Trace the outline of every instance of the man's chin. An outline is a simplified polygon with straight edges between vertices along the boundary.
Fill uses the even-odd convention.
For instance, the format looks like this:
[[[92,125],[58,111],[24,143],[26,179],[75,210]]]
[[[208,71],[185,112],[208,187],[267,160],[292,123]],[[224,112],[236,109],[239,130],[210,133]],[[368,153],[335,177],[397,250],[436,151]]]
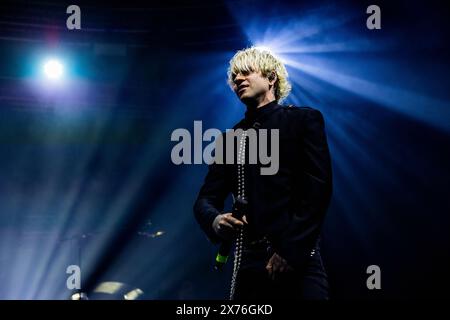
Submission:
[[[240,101],[244,103],[245,104],[250,103],[248,102],[252,102],[253,99],[254,101],[254,97],[249,96],[244,93],[244,94],[239,97]]]

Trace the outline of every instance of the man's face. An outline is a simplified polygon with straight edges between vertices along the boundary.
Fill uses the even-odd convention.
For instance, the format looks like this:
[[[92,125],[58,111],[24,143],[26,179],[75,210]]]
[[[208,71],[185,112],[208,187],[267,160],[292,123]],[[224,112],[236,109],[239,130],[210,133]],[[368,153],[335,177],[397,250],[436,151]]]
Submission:
[[[251,100],[257,100],[261,97],[264,97],[270,89],[270,85],[269,81],[266,77],[262,76],[261,72],[239,72],[235,77],[233,81],[234,83],[233,89],[241,101],[243,102]]]

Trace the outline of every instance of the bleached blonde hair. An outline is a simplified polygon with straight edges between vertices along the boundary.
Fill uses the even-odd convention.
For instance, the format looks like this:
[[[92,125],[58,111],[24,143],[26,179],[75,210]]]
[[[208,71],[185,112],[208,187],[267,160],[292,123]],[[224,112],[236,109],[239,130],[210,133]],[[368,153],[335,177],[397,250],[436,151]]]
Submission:
[[[247,73],[256,72],[260,72],[264,77],[268,78],[271,73],[275,73],[277,78],[277,79],[274,85],[274,92],[276,100],[280,102],[288,96],[291,90],[291,85],[288,80],[288,73],[283,63],[271,53],[267,50],[262,49],[255,47],[250,47],[237,52],[229,62],[229,67],[227,72],[228,76],[228,83],[233,90],[234,84],[234,79],[237,74],[247,72]]]

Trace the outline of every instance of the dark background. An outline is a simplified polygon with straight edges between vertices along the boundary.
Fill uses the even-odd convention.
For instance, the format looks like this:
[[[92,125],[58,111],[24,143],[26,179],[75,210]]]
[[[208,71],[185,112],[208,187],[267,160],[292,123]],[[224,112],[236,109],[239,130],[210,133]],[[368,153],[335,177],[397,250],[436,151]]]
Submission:
[[[323,233],[322,252],[334,299],[381,299],[448,298],[450,185],[450,113],[448,23],[449,12],[442,1],[378,1],[382,14],[382,30],[367,30],[366,25],[368,1],[246,1],[202,1],[128,2],[119,4],[80,1],[82,30],[66,30],[66,7],[72,3],[61,1],[1,1],[0,6],[0,299],[67,299],[72,292],[65,287],[67,265],[81,263],[83,289],[90,290],[103,281],[117,281],[143,290],[145,299],[220,299],[228,296],[231,263],[223,274],[214,273],[211,268],[216,249],[208,242],[193,218],[192,206],[207,169],[205,165],[174,165],[171,161],[171,131],[181,127],[193,132],[193,120],[203,120],[203,128],[231,128],[246,111],[226,85],[226,68],[235,51],[251,45],[264,36],[268,40],[286,39],[283,50],[300,65],[287,65],[294,88],[286,103],[313,106],[324,113],[333,163],[334,191]],[[57,85],[46,82],[40,75],[42,59],[49,55],[61,57],[66,65],[66,79]],[[382,290],[368,290],[366,268],[372,264],[380,266]]]

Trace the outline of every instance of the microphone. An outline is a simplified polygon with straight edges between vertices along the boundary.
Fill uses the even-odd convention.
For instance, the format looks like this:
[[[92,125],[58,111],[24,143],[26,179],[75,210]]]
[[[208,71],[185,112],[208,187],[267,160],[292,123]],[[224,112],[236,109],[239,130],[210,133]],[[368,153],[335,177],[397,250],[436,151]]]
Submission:
[[[221,270],[226,263],[230,252],[232,247],[232,241],[225,241],[221,243],[215,261],[214,270]],[[243,197],[239,196],[235,198],[233,206],[232,213],[232,217],[241,220],[245,212],[246,207],[248,203]]]

